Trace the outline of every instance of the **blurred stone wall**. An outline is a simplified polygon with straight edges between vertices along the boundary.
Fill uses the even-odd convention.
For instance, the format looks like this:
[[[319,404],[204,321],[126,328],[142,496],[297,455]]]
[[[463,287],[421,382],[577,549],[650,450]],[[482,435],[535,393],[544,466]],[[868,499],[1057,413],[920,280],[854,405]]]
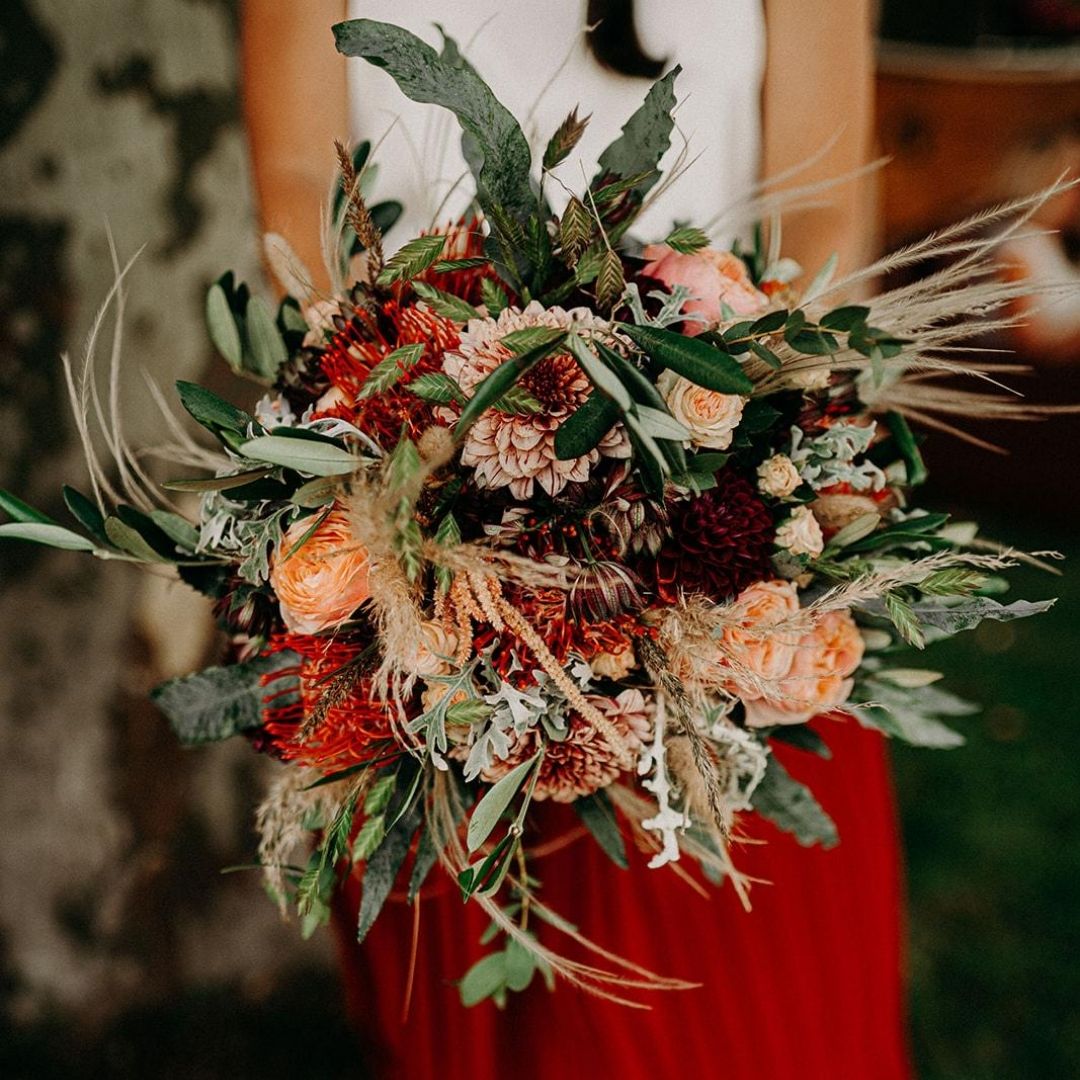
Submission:
[[[0,550],[0,998],[11,1037],[57,1017],[68,1031],[99,1031],[136,1002],[167,1001],[194,985],[229,985],[258,998],[296,964],[327,966],[325,934],[304,946],[294,926],[281,925],[254,872],[220,876],[220,867],[252,860],[251,816],[265,766],[243,744],[182,752],[146,698],[158,679],[196,667],[214,648],[203,603],[181,587],[78,555],[6,543]],[[168,389],[175,378],[195,378],[210,361],[201,319],[205,287],[225,268],[257,278],[256,234],[238,101],[235,0],[3,0],[0,20],[0,484],[64,520],[58,493],[62,480],[86,488],[86,470],[67,414],[59,352],[81,353],[84,338],[112,282],[108,230],[123,260],[143,248],[129,279],[122,409],[132,443],[151,442],[162,428],[141,373]]]

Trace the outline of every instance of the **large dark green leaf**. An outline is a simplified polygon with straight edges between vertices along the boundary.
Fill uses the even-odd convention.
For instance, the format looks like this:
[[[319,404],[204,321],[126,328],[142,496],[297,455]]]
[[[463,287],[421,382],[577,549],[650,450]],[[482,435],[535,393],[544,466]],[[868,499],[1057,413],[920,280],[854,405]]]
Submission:
[[[453,55],[441,55],[415,35],[399,27],[363,18],[339,23],[333,27],[338,50],[348,57],[360,57],[390,73],[404,94],[414,101],[439,105],[453,112],[483,158],[478,180],[480,206],[500,205],[518,219],[525,219],[535,210],[536,202],[530,183],[531,155],[528,143],[517,121],[470,66],[457,62]]]
[[[715,347],[697,339],[655,327],[620,324],[619,329],[659,364],[674,371],[699,386],[726,394],[750,394],[754,385],[735,359]]]
[[[225,401],[210,391],[194,383],[178,379],[176,386],[179,396],[184,407],[197,422],[215,434],[223,430],[243,435],[253,420],[249,414]]]
[[[561,345],[566,335],[561,333],[557,338],[539,344],[509,358],[478,384],[472,396],[464,407],[455,428],[455,437],[460,441],[475,420],[502,398],[519,379],[534,365]]]
[[[836,826],[807,787],[792,778],[774,756],[770,755],[765,776],[753,793],[752,804],[755,810],[771,821],[779,828],[793,835],[803,847],[818,844],[828,848],[835,845],[839,839]]]
[[[597,446],[618,420],[621,413],[617,404],[598,390],[593,390],[583,404],[562,423],[555,433],[554,447],[559,460],[572,460],[588,453]]]
[[[413,837],[420,824],[421,812],[419,804],[414,804],[387,834],[378,848],[367,862],[364,872],[357,930],[357,941],[362,942],[375,922],[393,887],[395,881],[409,851]]]
[[[607,795],[601,790],[591,796],[577,799],[573,805],[579,816],[601,848],[616,865],[627,870],[629,865],[624,841],[615,812]]]
[[[641,197],[660,179],[657,169],[660,160],[669,147],[673,123],[672,111],[675,105],[674,82],[681,69],[677,65],[651,87],[642,105],[630,118],[622,130],[622,135],[602,153],[598,162],[600,170],[592,185],[595,189],[602,177],[611,174],[624,178],[644,175],[632,189]]]
[[[10,492],[0,488],[0,508],[10,516],[14,522],[31,522],[43,524],[58,524],[47,515],[37,510]]]
[[[261,681],[262,677],[294,665],[299,661],[295,653],[284,651],[271,656],[225,667],[213,667],[191,675],[169,680],[153,690],[151,696],[167,718],[181,743],[194,745],[221,740],[257,727],[262,723],[262,706],[266,692]]]

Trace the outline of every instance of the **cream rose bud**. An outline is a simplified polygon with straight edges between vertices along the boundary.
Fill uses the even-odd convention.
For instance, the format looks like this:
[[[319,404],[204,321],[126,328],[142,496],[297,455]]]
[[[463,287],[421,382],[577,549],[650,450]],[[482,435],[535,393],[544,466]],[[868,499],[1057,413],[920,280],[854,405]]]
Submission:
[[[739,395],[725,394],[700,387],[668,369],[661,373],[656,386],[664,398],[673,417],[689,429],[691,445],[723,451],[730,446],[734,432],[741,420],[746,398]]]
[[[763,494],[778,498],[785,498],[793,493],[801,484],[801,477],[796,467],[789,457],[783,454],[776,454],[760,464],[757,469],[758,487]]]
[[[633,648],[629,647],[618,653],[604,652],[597,655],[589,661],[589,665],[594,675],[618,681],[626,677],[638,665]]]
[[[787,550],[794,555],[806,555],[815,557],[821,553],[824,547],[824,540],[821,528],[809,507],[800,506],[793,511],[791,516],[778,527],[775,539],[776,545]]]

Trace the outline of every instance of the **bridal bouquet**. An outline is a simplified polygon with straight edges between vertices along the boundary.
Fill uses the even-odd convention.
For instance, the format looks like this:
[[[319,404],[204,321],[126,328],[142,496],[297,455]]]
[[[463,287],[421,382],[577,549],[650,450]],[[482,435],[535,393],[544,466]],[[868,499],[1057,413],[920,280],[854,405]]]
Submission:
[[[100,404],[91,367],[68,383],[91,469],[92,494],[63,491],[78,532],[4,494],[2,535],[163,567],[210,597],[228,641],[227,663],[162,685],[154,697],[185,744],[241,735],[282,764],[259,818],[259,860],[275,899],[296,905],[308,929],[327,919],[332,893],[345,874],[362,879],[358,935],[363,940],[396,884],[413,900],[439,865],[493,919],[493,950],[461,983],[469,1003],[557,974],[618,998],[611,973],[558,956],[519,915],[530,909],[557,926],[529,873],[529,845],[545,832],[544,802],[568,803],[615,863],[644,858],[656,869],[687,856],[746,893],[732,855],[739,814],[761,813],[806,844],[835,844],[834,823],[770,752],[779,741],[824,754],[829,723],[864,724],[916,744],[948,748],[962,740],[941,721],[972,708],[937,685],[937,674],[904,666],[904,651],[990,620],[1018,619],[1050,605],[996,600],[1015,555],[912,500],[926,473],[909,420],[948,427],[962,415],[1023,416],[1015,399],[954,386],[957,374],[986,374],[961,348],[976,333],[1004,322],[1022,287],[993,277],[988,220],[1013,231],[1036,199],[952,229],[840,281],[829,265],[810,281],[780,253],[778,221],[749,244],[723,251],[691,222],[644,246],[631,236],[638,214],[665,193],[658,166],[671,144],[676,69],[656,83],[606,151],[588,188],[573,195],[558,175],[588,122],[574,110],[551,136],[537,169],[522,129],[448,39],[439,53],[400,28],[361,19],[336,26],[339,50],[386,69],[409,98],[449,108],[460,122],[475,191],[474,214],[386,250],[382,234],[399,207],[367,202],[368,148],[341,153],[343,183],[326,248],[335,291],[320,295],[281,239],[269,238],[270,261],[292,295],[275,310],[226,274],[208,292],[211,340],[232,368],[267,387],[248,412],[187,381],[177,384],[182,406],[217,442],[213,450],[190,439],[174,419],[169,459],[211,475],[175,478],[156,491]],[[880,272],[952,255],[948,268],[865,301],[852,302]],[[115,465],[107,471],[96,456],[92,417],[101,418]]]

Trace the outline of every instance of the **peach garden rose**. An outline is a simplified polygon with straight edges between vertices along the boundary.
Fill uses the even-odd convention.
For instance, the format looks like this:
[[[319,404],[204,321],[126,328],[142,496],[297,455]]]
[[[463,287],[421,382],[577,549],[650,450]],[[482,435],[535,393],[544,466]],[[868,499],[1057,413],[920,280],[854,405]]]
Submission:
[[[368,552],[353,539],[348,514],[335,508],[301,547],[296,547],[311,527],[311,519],[298,521],[286,531],[271,561],[270,583],[278,598],[283,620],[292,633],[314,634],[342,625],[370,595]]]
[[[839,707],[848,700],[853,686],[852,675],[862,661],[864,642],[850,613],[846,611],[827,612],[812,631],[802,637],[795,648],[791,667],[787,675],[779,684],[779,698],[744,699],[747,725],[753,727],[804,723],[819,714]]]
[[[665,400],[673,417],[684,425],[690,432],[690,443],[695,446],[717,450],[729,448],[734,433],[741,419],[746,399],[739,395],[722,393],[701,387],[666,369],[657,380],[657,388]]]

